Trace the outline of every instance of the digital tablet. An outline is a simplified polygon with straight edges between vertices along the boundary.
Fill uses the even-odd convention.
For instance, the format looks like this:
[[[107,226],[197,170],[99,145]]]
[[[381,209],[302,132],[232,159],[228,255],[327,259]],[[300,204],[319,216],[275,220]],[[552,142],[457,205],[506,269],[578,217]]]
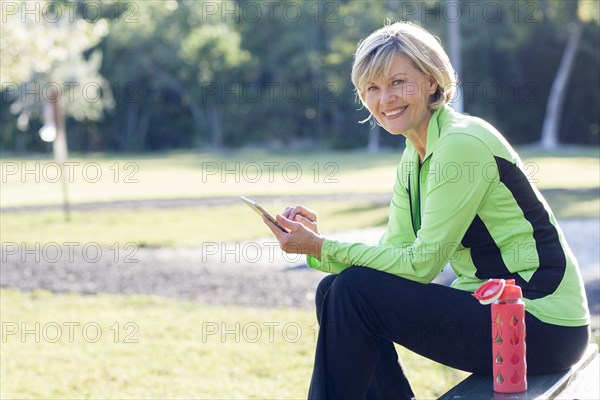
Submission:
[[[280,224],[280,223],[265,210],[259,205],[254,201],[246,197],[242,196],[239,197],[251,208],[258,214],[262,216],[263,215],[277,226],[283,231],[287,233],[291,231]]]

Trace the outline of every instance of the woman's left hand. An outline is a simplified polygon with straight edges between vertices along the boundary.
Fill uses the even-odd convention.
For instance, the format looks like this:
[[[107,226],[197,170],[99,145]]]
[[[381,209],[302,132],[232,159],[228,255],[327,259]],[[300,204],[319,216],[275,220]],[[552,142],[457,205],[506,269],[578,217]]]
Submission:
[[[271,230],[279,242],[281,249],[287,253],[300,254],[308,254],[318,259],[321,257],[321,247],[324,239],[321,236],[309,229],[300,222],[296,222],[286,218],[279,213],[276,217],[277,222],[291,231],[289,232],[284,232],[272,222],[263,216],[263,221]]]

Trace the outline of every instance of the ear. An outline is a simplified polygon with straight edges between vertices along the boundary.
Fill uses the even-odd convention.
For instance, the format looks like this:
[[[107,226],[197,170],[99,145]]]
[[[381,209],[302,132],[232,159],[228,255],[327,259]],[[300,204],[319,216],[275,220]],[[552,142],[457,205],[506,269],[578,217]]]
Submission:
[[[363,107],[368,110],[370,114],[371,112],[367,104],[366,97],[365,93],[358,92],[358,96],[360,100]]]
[[[438,88],[438,86],[439,86],[434,77],[430,75],[427,79],[428,85],[428,86],[426,89],[426,93],[430,95],[434,95]]]
[[[364,106],[366,107],[366,99],[365,92],[363,91],[356,90],[357,96],[358,94],[359,99]]]

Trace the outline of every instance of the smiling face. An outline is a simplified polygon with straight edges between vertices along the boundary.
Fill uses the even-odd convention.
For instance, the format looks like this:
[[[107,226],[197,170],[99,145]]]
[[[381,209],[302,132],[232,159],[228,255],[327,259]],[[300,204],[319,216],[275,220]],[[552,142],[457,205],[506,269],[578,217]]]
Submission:
[[[432,112],[429,108],[430,99],[437,89],[437,85],[434,78],[421,72],[405,54],[399,53],[393,59],[387,76],[378,77],[367,83],[362,94],[362,99],[371,113],[382,127],[392,134],[396,135],[401,134],[409,138],[422,137],[426,136],[427,126]]]

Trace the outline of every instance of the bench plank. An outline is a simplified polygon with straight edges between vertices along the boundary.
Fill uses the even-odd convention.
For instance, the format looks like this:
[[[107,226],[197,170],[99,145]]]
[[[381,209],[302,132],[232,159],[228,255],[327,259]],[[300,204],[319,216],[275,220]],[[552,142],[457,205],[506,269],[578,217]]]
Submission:
[[[600,356],[596,354],[596,357],[586,366],[584,370],[577,374],[577,376],[573,382],[569,384],[567,388],[558,395],[556,399],[561,399],[596,400],[600,399]]]
[[[554,398],[566,388],[570,382],[574,380],[577,374],[585,368],[595,357],[597,361],[598,348],[596,344],[590,344],[581,360],[567,371],[544,375],[528,375],[528,388],[527,392],[521,393],[509,394],[495,393],[493,390],[492,376],[476,375],[471,375],[440,397],[441,400],[450,400],[509,399],[519,400],[524,399],[550,399]]]

